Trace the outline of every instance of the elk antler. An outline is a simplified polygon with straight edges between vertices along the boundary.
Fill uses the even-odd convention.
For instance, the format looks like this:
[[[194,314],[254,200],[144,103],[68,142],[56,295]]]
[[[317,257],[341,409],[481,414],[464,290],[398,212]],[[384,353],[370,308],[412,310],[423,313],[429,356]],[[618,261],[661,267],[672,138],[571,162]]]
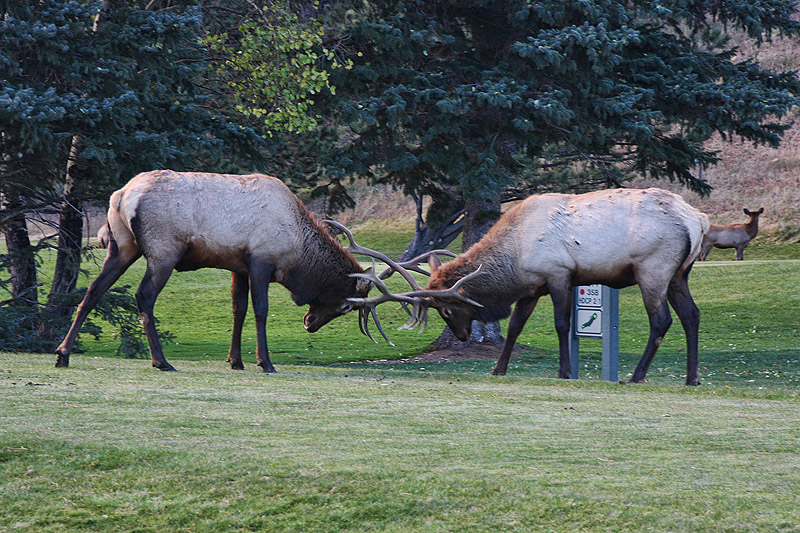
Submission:
[[[407,261],[398,263],[398,265],[406,269],[414,271],[425,275],[430,276],[430,272],[427,271],[418,266],[422,261],[426,260],[433,255],[444,255],[450,257],[456,257],[457,254],[445,249],[437,249],[419,255]],[[396,270],[390,266],[382,272],[378,277],[381,279],[386,279],[392,275]]]
[[[395,262],[386,255],[371,249],[361,246],[356,243],[351,231],[342,224],[327,218],[324,222],[342,231],[347,237],[350,243],[345,249],[352,253],[357,253],[378,259],[390,266],[382,272],[378,277],[381,279],[386,279],[396,272],[400,273],[413,288],[418,290],[422,288],[416,282],[406,270],[411,270],[428,276],[431,274],[417,265],[433,255],[442,255],[455,258],[457,254],[445,249],[439,249],[426,252],[404,262]]]
[[[397,272],[416,290],[422,290],[422,288],[407,270],[384,254],[361,246],[357,244],[350,230],[343,225],[333,220],[326,219],[324,222],[342,231],[349,239],[350,243],[345,249],[350,252],[369,256],[380,260],[384,262]]]
[[[351,231],[343,225],[327,218],[324,222],[343,232],[351,242],[345,249],[352,253],[366,255],[373,258],[373,268],[363,273],[353,273],[349,276],[368,280],[381,292],[380,296],[369,298],[348,298],[349,302],[356,304],[359,308],[359,327],[362,333],[376,343],[368,328],[370,315],[383,338],[392,346],[396,346],[387,337],[379,321],[377,313],[377,305],[390,301],[399,302],[411,319],[398,329],[413,329],[421,324],[421,334],[427,326],[427,309],[433,302],[432,298],[454,298],[478,307],[484,307],[479,303],[470,299],[457,291],[468,280],[481,274],[481,265],[473,272],[460,279],[448,289],[440,290],[427,290],[420,286],[407,269],[428,275],[429,273],[417,266],[419,262],[435,254],[457,256],[448,250],[436,250],[424,253],[408,261],[398,263],[381,253],[361,246],[356,243]],[[393,294],[382,280],[391,276],[394,272],[398,272],[414,290],[407,293]],[[386,263],[389,267],[379,275],[375,275],[374,258]],[[413,310],[408,310],[409,303]]]
[[[374,341],[368,330],[368,321],[370,314],[382,335],[393,346],[381,328],[377,315],[376,309],[379,304],[390,301],[400,302],[404,309],[410,316],[409,321],[398,329],[413,329],[420,325],[422,326],[420,333],[424,332],[427,325],[427,308],[435,302],[430,298],[454,298],[478,307],[484,307],[480,304],[457,291],[467,280],[482,274],[480,265],[475,271],[460,279],[450,288],[441,290],[432,290],[422,289],[400,294],[392,293],[380,277],[371,272],[350,274],[350,276],[367,279],[373,283],[382,294],[371,298],[348,298],[348,301],[359,305],[359,323],[362,332]],[[413,308],[413,312],[408,309],[409,303]]]
[[[377,343],[369,331],[368,322],[371,315],[379,331],[384,338],[391,346],[395,346],[388,338],[383,330],[379,321],[376,308],[381,303],[389,301],[400,301],[405,311],[412,317],[409,323],[416,323],[416,319],[408,309],[406,305],[410,303],[416,307],[418,303],[413,297],[405,297],[394,295],[390,292],[383,281],[372,270],[362,273],[353,273],[349,276],[368,280],[375,285],[383,295],[370,298],[348,298],[349,302],[359,305],[359,326],[362,333],[370,338],[373,342]]]

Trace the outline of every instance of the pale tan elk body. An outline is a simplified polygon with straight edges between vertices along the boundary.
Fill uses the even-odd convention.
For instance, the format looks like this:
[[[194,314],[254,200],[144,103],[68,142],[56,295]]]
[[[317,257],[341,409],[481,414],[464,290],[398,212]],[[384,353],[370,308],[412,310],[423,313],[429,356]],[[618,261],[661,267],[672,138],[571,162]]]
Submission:
[[[136,295],[154,366],[163,370],[174,370],[165,358],[155,329],[152,311],[155,300],[174,270],[194,270],[205,266],[232,270],[232,285],[234,327],[228,359],[234,368],[242,368],[240,339],[250,290],[256,319],[257,337],[257,364],[269,372],[275,371],[268,355],[265,326],[268,307],[267,285],[272,281],[282,284],[291,292],[295,303],[310,306],[304,321],[306,330],[314,332],[328,321],[354,308],[347,298],[367,296],[369,283],[349,275],[363,272],[355,258],[341,247],[325,226],[317,222],[292,192],[278,179],[261,175],[244,176],[177,172],[162,170],[139,174],[111,196],[106,229],[99,232],[99,240],[109,248],[101,273],[90,286],[67,335],[57,350],[57,366],[68,366],[70,353],[83,321],[99,299],[131,264],[143,255],[147,261],[146,272]]]
[[[436,308],[458,338],[464,340],[469,337],[472,320],[492,321],[509,315],[512,303],[517,302],[509,322],[507,337],[493,374],[504,375],[517,338],[540,297],[550,293],[554,306],[555,324],[559,340],[560,365],[558,377],[570,377],[568,345],[572,286],[597,283],[619,288],[638,283],[650,321],[650,339],[632,378],[634,382],[643,381],[656,350],[672,321],[668,301],[678,314],[687,336],[687,384],[699,384],[697,363],[699,312],[688,289],[688,275],[700,251],[703,238],[709,227],[707,217],[687,204],[678,196],[660,189],[615,189],[579,195],[547,194],[528,198],[503,215],[483,239],[467,251],[433,272],[426,291],[406,294],[425,298],[427,305]],[[464,282],[459,291],[463,299],[439,298],[429,291],[444,290],[479,268],[481,273]],[[471,299],[481,307],[465,302],[463,298]]]
[[[756,237],[758,233],[758,228],[759,216],[763,213],[764,209],[763,207],[755,211],[751,211],[745,208],[744,213],[749,216],[748,222],[743,224],[719,225],[712,224],[704,240],[699,260],[705,260],[708,254],[713,247],[724,249],[731,248],[736,248],[736,260],[743,260],[743,251],[750,241]]]

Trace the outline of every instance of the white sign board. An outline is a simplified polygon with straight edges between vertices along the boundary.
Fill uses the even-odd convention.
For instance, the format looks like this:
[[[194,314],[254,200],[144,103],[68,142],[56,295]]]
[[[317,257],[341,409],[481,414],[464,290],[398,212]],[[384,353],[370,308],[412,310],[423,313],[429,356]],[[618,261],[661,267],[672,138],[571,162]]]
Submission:
[[[575,309],[574,320],[575,334],[579,336],[590,337],[602,337],[603,291],[602,285],[598,284],[579,286],[575,288]]]
[[[573,305],[570,319],[573,325],[569,340],[571,378],[575,379],[579,377],[579,362],[580,338],[598,338],[602,340],[602,353],[601,376],[603,380],[615,382],[618,380],[618,360],[619,348],[618,331],[619,325],[618,290],[602,285],[596,284],[573,287]]]
[[[576,307],[583,308],[581,307],[602,308],[602,285],[598,284],[592,285],[578,286],[576,291],[577,295]]]

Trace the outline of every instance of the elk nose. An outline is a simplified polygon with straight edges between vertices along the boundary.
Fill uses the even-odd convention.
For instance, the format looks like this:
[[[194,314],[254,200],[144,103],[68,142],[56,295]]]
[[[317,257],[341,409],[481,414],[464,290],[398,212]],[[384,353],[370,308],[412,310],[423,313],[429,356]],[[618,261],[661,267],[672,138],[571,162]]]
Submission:
[[[468,340],[470,336],[471,332],[465,329],[462,329],[457,332],[458,333],[454,332],[454,333],[456,337],[459,341],[464,342]]]
[[[304,320],[304,326],[307,331],[312,332],[316,331],[319,327],[315,327],[315,324],[318,320],[318,316],[309,312],[305,315]]]

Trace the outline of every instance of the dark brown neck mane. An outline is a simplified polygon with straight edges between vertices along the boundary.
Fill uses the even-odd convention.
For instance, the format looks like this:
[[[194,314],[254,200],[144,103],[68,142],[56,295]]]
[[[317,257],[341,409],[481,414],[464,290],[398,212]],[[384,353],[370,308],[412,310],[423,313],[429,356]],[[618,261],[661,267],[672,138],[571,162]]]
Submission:
[[[325,225],[317,220],[303,205],[299,203],[298,212],[303,234],[303,245],[301,253],[285,284],[287,288],[292,294],[292,299],[297,305],[314,304],[326,304],[339,302],[350,296],[356,296],[357,279],[348,275],[352,273],[362,273],[363,269],[353,255],[346,251]]]
[[[751,239],[757,235],[758,231],[758,227],[759,217],[760,213],[752,212],[749,216],[750,220],[744,225],[747,233]]]

